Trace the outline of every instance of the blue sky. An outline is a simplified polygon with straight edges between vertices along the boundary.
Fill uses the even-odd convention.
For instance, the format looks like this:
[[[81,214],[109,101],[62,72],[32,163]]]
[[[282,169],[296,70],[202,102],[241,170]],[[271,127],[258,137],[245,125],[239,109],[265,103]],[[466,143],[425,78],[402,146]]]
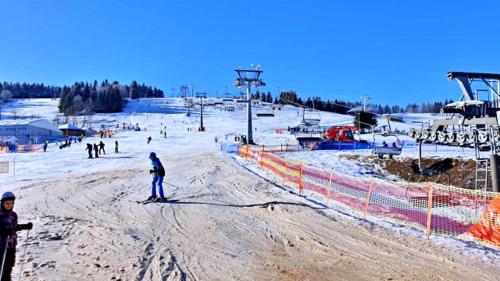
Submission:
[[[478,72],[500,72],[499,1],[345,1],[327,0],[305,1],[231,1],[227,0],[209,1],[52,0],[0,0],[0,81],[24,81],[51,84],[70,84],[76,81],[115,80],[125,83],[135,80],[161,88],[167,93],[183,84],[195,84],[198,90],[222,94],[226,85],[232,93],[240,92],[231,85],[236,75],[233,69],[238,66],[246,67],[253,63],[262,65],[264,81],[268,84],[264,89],[276,93],[278,88],[282,90],[296,90],[301,97],[318,96],[327,99],[340,98],[359,102],[362,95],[369,95],[374,103],[391,104],[442,100],[459,97],[459,89],[456,83],[447,80],[446,73],[451,70]]]

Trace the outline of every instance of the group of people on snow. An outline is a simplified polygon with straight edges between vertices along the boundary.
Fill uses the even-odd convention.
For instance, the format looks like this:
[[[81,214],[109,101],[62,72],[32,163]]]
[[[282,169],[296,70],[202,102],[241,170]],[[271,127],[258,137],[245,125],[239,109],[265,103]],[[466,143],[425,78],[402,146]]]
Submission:
[[[87,143],[86,146],[85,150],[89,151],[88,152],[88,158],[94,158],[99,158],[99,155],[104,154],[106,154],[105,149],[105,145],[102,140],[101,142],[100,140],[99,144],[93,143],[95,144]],[[115,141],[115,153],[119,153],[119,145],[118,141]],[[92,151],[94,151],[94,157],[93,156]]]

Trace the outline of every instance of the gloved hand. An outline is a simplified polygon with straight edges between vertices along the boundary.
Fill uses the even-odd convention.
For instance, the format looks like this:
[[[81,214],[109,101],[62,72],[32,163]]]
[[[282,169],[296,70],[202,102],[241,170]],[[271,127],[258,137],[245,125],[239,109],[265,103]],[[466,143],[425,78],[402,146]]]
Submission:
[[[28,222],[26,225],[26,229],[31,230],[33,227],[33,223],[32,222]]]
[[[151,174],[155,173],[154,172],[154,170],[152,169],[148,172]]]

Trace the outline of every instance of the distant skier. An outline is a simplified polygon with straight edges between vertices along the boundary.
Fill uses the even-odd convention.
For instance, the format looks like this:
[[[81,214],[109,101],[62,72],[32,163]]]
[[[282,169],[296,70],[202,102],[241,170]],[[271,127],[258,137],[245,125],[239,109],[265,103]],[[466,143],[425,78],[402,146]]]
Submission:
[[[0,264],[3,265],[1,280],[3,281],[7,281],[11,280],[11,273],[15,263],[15,258],[17,242],[17,236],[16,232],[22,230],[31,230],[33,226],[31,222],[24,224],[18,224],[18,216],[13,210],[15,199],[15,195],[11,192],[4,192],[1,197],[0,226]]]
[[[105,144],[101,141],[100,140],[99,147],[99,154],[101,154],[101,150],[104,155],[105,153],[105,148],[104,150]]]
[[[166,131],[164,131],[164,138],[166,138]]]
[[[45,140],[43,146],[43,151],[46,152],[48,146],[48,142],[49,141]]]
[[[119,146],[118,141],[115,141],[115,153],[119,153]]]
[[[160,160],[159,160],[154,152],[151,152],[149,158],[151,160],[152,168],[149,173],[153,175],[151,194],[151,195],[148,199],[148,200],[159,201],[164,201],[167,199],[164,197],[163,188],[163,179],[165,175],[165,171],[163,166]],[[158,189],[159,197],[157,197],[156,186],[157,182],[158,184]]]
[[[92,144],[88,143],[87,142],[86,149],[84,150],[88,150],[88,158],[91,158],[89,159],[93,158],[92,156],[92,152],[93,148]]]
[[[215,145],[217,145],[218,141],[217,135],[216,137],[215,135],[214,142],[215,140]]]
[[[152,138],[150,135],[147,139],[147,144],[149,144],[151,142]]]
[[[93,146],[95,154],[95,158],[98,158],[99,156],[99,149],[98,145],[94,143]]]

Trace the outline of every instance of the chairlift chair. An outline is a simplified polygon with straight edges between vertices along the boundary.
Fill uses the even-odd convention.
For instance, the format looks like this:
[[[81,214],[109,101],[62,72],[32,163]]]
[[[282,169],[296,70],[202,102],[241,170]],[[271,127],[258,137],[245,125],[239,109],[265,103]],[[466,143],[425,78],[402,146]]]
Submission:
[[[305,124],[312,125],[319,125],[321,118],[319,111],[312,109],[306,108],[302,109],[304,110],[302,118],[302,122]]]
[[[259,117],[274,117],[275,115],[273,110],[269,107],[266,109],[267,108],[257,110],[256,112],[256,116]]]

